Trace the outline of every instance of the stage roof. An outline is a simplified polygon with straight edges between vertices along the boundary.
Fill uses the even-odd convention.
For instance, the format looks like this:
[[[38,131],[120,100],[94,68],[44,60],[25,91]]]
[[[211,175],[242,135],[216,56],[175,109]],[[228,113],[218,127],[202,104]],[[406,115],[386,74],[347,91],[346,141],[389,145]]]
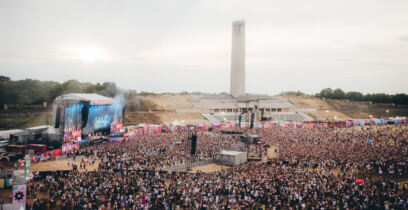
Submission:
[[[98,105],[109,104],[113,104],[115,99],[107,97],[101,95],[95,94],[74,93],[70,93],[65,95],[59,96],[55,99],[54,103],[74,103],[82,101],[90,101],[92,105]]]

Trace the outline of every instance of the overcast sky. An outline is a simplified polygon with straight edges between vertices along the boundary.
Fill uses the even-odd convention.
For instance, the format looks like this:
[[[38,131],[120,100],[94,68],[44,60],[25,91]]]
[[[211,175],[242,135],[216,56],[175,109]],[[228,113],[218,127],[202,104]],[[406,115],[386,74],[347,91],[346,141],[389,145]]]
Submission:
[[[282,91],[299,90],[308,93],[315,93],[326,87],[341,88],[346,91],[354,90],[366,93],[381,92],[389,93],[408,92],[408,0],[342,0],[334,1],[321,0],[249,1],[227,0],[181,0],[111,1],[106,0],[84,1],[34,1],[0,0],[0,75],[8,76],[15,80],[27,78],[62,81],[73,79],[92,82],[114,81],[119,87],[135,89],[139,91],[170,92],[190,91],[213,92],[229,92],[232,20],[246,20],[246,70],[247,92],[254,93],[278,94]]]

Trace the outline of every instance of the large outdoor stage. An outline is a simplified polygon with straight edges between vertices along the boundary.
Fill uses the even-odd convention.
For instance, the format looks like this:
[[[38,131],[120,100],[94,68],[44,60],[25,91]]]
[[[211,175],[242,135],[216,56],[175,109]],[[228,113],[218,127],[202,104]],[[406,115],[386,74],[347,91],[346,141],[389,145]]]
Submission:
[[[123,127],[123,111],[124,105],[112,98],[110,98],[96,94],[85,94],[71,93],[73,94],[68,94],[57,97],[54,101],[53,108],[53,126],[58,130],[59,140],[63,145],[63,150],[69,150],[73,147],[77,147],[77,145],[70,145],[84,139],[90,139],[94,136],[107,136],[112,132],[116,132]]]

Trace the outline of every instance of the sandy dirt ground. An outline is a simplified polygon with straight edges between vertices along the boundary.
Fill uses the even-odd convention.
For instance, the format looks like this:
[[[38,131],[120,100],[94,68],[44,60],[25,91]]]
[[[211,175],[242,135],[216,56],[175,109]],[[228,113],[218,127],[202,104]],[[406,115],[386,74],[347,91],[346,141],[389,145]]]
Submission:
[[[274,145],[270,145],[272,146],[269,148],[267,148],[267,155],[266,157],[270,159],[277,158],[278,158],[278,147]]]
[[[167,94],[163,95],[157,95],[145,96],[143,97],[153,102],[158,105],[158,109],[163,110],[180,110],[193,109],[193,106],[188,99],[186,95],[174,94]]]
[[[31,166],[31,170],[32,172],[43,171],[47,171],[66,170],[72,170],[72,158],[70,158],[65,160],[49,161],[44,161],[37,163],[32,164]],[[98,164],[99,166],[100,160],[96,159],[94,164],[92,165],[90,164],[86,165],[86,170],[89,171],[97,170]],[[81,160],[80,156],[79,158],[77,157],[74,163],[77,165],[79,171],[85,171],[85,169],[81,169],[79,168]],[[69,166],[68,164],[69,161]]]
[[[1,200],[5,203],[12,203],[11,196],[12,191],[11,188],[9,189],[0,189],[0,200]]]
[[[155,115],[159,116],[162,122],[169,123],[173,123],[171,122],[178,121],[179,123],[186,124],[202,124],[209,123],[209,121],[203,118],[201,114],[200,113],[188,112],[177,113],[175,112],[163,112],[159,113],[155,113]],[[184,123],[182,122],[183,120],[184,122]]]
[[[195,167],[193,167],[191,172],[195,173],[201,171],[199,172],[208,173],[224,169],[231,168],[228,166],[220,165],[213,163],[211,164]]]
[[[47,171],[68,170],[72,170],[72,158],[70,158],[65,160],[49,161],[44,161],[37,163],[33,163],[30,168],[31,172]],[[94,165],[88,164],[85,169],[80,169],[79,166],[81,161],[81,157],[77,157],[74,163],[78,166],[78,170],[81,172],[86,171],[84,170],[90,171],[97,170],[100,160],[96,159]],[[0,200],[2,200],[6,203],[11,203],[10,194],[11,196],[12,190],[10,189],[0,189]],[[37,196],[39,198],[48,198],[48,194],[46,193],[38,193]],[[33,198],[28,197],[28,202],[31,203]],[[68,166],[68,162],[69,160],[69,164]]]
[[[297,108],[300,109],[316,109],[316,111],[314,112],[308,112],[306,113],[318,120],[333,119],[336,115],[337,119],[349,119],[350,117],[346,115],[345,114],[335,110],[332,106],[325,101],[318,98],[310,97],[300,97],[288,96],[284,98],[291,103]]]
[[[172,123],[176,121],[183,124],[198,124],[209,123],[209,121],[204,118],[200,113],[192,111],[194,108],[192,104],[188,99],[188,96],[184,95],[176,94],[166,94],[162,95],[143,96],[143,98],[148,100],[152,102],[157,105],[157,109],[164,111],[156,112],[152,112],[155,116],[159,117],[161,122],[166,123]]]

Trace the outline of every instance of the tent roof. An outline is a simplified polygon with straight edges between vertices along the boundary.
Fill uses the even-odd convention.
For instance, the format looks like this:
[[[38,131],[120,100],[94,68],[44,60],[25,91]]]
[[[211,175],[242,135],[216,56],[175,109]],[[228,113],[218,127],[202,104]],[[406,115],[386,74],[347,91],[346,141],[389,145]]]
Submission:
[[[115,101],[113,100],[115,99],[92,93],[91,94],[79,93],[72,93],[68,94],[59,96],[55,99],[55,102],[62,102],[67,101],[65,102],[71,101],[69,102],[76,101],[89,101],[92,103],[99,104],[97,103],[107,104],[111,104]]]

